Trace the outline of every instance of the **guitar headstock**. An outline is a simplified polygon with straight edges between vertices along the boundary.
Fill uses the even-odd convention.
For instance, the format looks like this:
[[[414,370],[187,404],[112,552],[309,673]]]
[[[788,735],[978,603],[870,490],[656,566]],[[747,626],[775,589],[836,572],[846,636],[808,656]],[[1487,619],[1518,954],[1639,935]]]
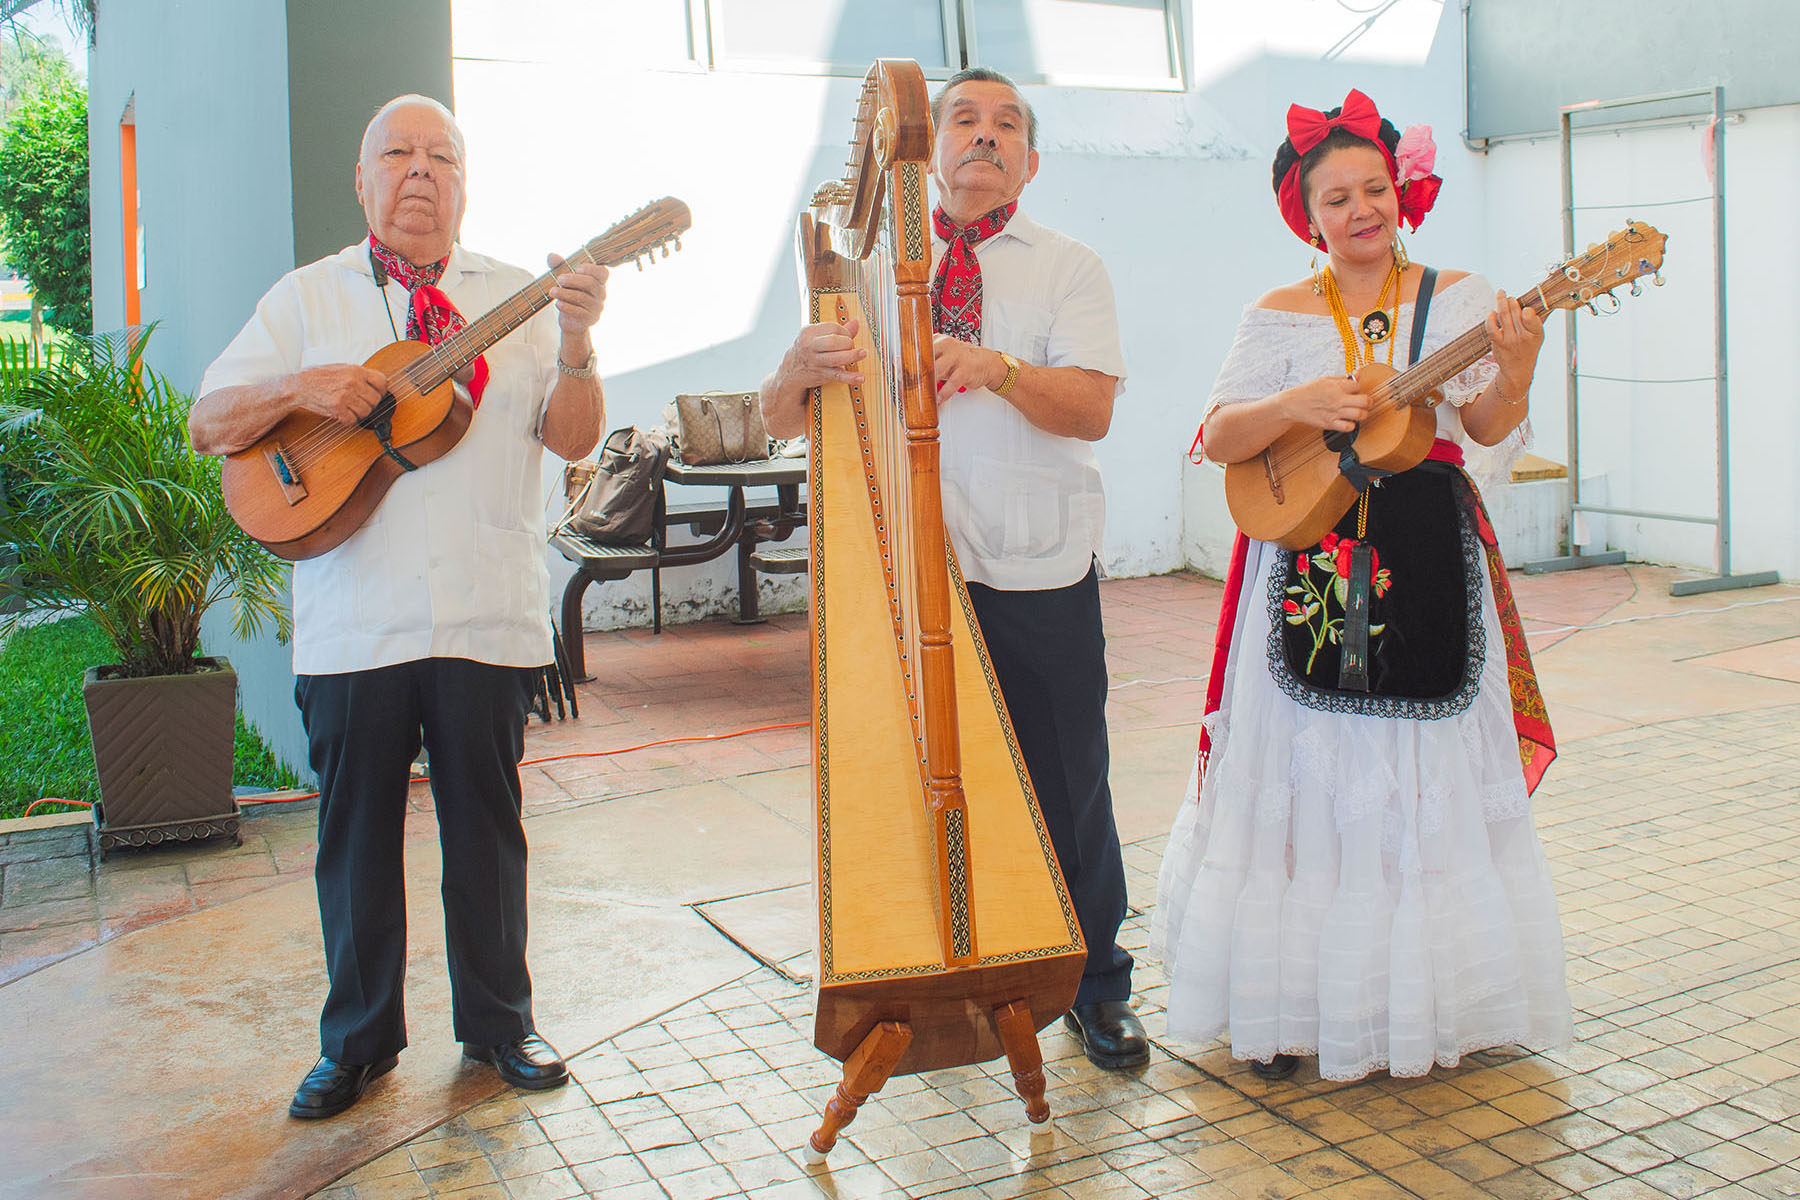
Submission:
[[[641,271],[646,257],[654,263],[659,246],[665,259],[672,249],[680,250],[680,236],[691,227],[691,212],[684,202],[670,196],[650,203],[612,226],[585,245],[582,252],[593,261],[612,267],[635,259]]]
[[[1584,253],[1556,267],[1543,282],[1521,296],[1521,300],[1542,302],[1544,311],[1592,306],[1598,297],[1611,294],[1615,288],[1630,282],[1633,296],[1641,292],[1638,278],[1648,275],[1660,286],[1666,236],[1652,226],[1633,221],[1608,235],[1604,242],[1590,245]]]

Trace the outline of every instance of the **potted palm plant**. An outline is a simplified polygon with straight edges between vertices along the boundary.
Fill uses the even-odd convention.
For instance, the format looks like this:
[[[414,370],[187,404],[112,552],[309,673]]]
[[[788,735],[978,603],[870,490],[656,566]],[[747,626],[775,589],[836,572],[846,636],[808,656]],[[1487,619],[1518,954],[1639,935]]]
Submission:
[[[0,633],[23,620],[55,613],[87,615],[111,638],[118,661],[89,668],[83,683],[102,801],[94,809],[102,854],[117,846],[238,834],[238,810],[231,786],[236,677],[227,660],[200,655],[200,617],[214,604],[229,602],[239,636],[252,637],[271,619],[282,637],[292,628],[284,602],[286,575],[280,564],[235,526],[220,497],[220,461],[191,452],[185,421],[191,400],[142,361],[150,329],[79,342],[41,370],[0,372],[0,466],[9,502],[0,515],[0,545],[16,555],[11,590],[24,611],[0,616]]]

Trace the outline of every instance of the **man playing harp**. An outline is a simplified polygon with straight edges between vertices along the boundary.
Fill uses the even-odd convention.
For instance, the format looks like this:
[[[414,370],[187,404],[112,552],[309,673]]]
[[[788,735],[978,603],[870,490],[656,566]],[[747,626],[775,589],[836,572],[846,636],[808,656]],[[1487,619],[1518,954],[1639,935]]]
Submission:
[[[955,74],[931,103],[935,138],[931,161],[939,202],[933,214],[933,348],[938,395],[944,519],[1086,942],[1089,956],[1068,1023],[1095,1064],[1113,1069],[1146,1063],[1149,1045],[1129,1003],[1132,958],[1115,941],[1127,907],[1124,874],[1108,783],[1107,678],[1096,566],[1104,525],[1104,496],[1092,443],[1106,434],[1124,373],[1110,277],[1094,251],[1020,213],[1018,198],[1038,169],[1033,112],[1011,81],[978,66]],[[853,328],[827,323],[806,326],[761,388],[765,422],[774,436],[795,436],[808,429],[807,390],[830,382],[861,383]]]

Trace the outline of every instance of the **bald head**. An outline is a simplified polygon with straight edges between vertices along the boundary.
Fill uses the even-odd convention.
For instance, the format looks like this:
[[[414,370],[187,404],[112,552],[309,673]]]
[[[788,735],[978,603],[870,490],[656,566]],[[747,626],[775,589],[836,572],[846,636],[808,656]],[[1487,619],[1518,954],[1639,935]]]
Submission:
[[[451,110],[435,99],[421,94],[406,94],[394,98],[382,105],[375,113],[365,129],[360,148],[359,162],[368,162],[380,136],[382,123],[397,110],[409,108],[421,108],[429,110],[439,117],[455,146],[459,162],[463,160],[465,148],[462,133]]]
[[[447,257],[458,234],[465,204],[463,138],[452,113],[440,103],[422,95],[406,95],[382,105],[366,129],[355,173],[357,198],[363,208],[371,231],[383,242],[418,266]]]

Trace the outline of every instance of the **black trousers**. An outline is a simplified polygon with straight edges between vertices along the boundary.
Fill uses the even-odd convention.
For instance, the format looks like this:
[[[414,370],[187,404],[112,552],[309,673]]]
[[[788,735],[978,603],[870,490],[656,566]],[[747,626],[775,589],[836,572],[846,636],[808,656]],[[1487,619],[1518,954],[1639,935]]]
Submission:
[[[320,1024],[322,1054],[339,1062],[369,1063],[396,1053],[406,1046],[403,1000],[406,941],[403,829],[411,764],[422,744],[427,748],[443,858],[442,885],[455,1037],[464,1042],[499,1045],[533,1031],[530,979],[526,967],[526,852],[518,772],[532,671],[460,659],[433,658],[358,672],[298,677],[296,692],[320,789],[318,852],[315,873],[330,985]]]
[[[1007,591],[972,582],[967,587],[1088,948],[1088,957],[1076,1004],[1129,998],[1132,957],[1115,942],[1126,912],[1125,876],[1108,780],[1109,751],[1104,712],[1108,686],[1097,575],[1094,570],[1071,587],[1038,591]]]

